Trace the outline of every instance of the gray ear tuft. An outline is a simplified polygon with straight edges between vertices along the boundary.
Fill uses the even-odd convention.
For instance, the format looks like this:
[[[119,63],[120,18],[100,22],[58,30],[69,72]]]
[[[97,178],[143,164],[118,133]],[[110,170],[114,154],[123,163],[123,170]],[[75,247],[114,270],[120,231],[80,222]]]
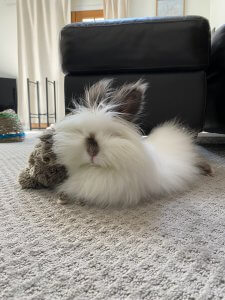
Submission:
[[[113,80],[114,79],[104,79],[102,80],[101,80],[92,85],[89,89],[85,89],[85,97],[84,102],[85,100],[85,105],[90,108],[97,108],[100,103],[103,102],[107,101],[107,99],[109,99],[112,93],[112,89],[111,87]]]
[[[142,79],[141,79],[136,82],[127,84],[125,84],[114,92],[112,102],[117,105],[116,106],[116,111],[121,114],[121,117],[129,121],[135,121],[138,116],[139,113],[141,113],[143,106],[145,93],[148,87],[148,84]]]

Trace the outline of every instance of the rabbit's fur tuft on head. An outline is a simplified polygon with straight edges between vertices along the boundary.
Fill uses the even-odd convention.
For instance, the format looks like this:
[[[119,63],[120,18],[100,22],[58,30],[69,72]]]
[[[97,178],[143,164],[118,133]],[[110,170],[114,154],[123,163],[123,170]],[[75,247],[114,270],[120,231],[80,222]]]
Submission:
[[[132,123],[142,111],[145,92],[148,85],[142,80],[124,85],[116,90],[112,86],[112,80],[105,79],[98,82],[85,91],[84,99],[75,109],[72,114],[56,125],[53,150],[56,154],[60,164],[64,165],[68,171],[68,178],[58,187],[58,191],[72,198],[81,199],[89,203],[103,206],[120,205],[124,206],[137,204],[142,199],[149,197],[153,194],[169,193],[186,189],[188,185],[195,181],[200,173],[198,162],[198,154],[191,136],[175,123],[167,123],[154,130],[147,138],[143,139],[136,125]]]
[[[72,110],[72,114],[76,113],[81,110],[81,111],[86,108],[93,110],[108,112],[118,116],[123,113],[123,119],[130,121],[135,121],[140,113],[142,112],[143,105],[145,92],[148,88],[148,84],[141,79],[134,83],[125,84],[118,89],[113,89],[112,87],[113,79],[104,79],[92,85],[89,89],[85,88],[84,98],[81,98],[79,104],[74,102],[75,109]]]

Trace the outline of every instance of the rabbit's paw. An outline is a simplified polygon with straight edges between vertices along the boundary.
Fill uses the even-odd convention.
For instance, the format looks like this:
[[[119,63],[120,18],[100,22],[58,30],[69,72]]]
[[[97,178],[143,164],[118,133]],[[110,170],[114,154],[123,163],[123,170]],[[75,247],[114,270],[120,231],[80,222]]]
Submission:
[[[57,203],[63,205],[67,204],[69,202],[69,198],[65,193],[61,192],[58,194],[58,198]]]

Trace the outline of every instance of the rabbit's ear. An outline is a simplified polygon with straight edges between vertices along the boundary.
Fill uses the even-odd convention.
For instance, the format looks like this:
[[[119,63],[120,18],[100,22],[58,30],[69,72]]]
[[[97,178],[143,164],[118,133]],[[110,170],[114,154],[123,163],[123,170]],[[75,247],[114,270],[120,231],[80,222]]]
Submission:
[[[110,96],[111,98],[112,91],[111,84],[112,86],[113,79],[103,79],[94,84],[88,89],[85,90],[85,105],[90,108],[97,108],[100,103],[109,101]]]
[[[115,109],[120,115],[121,113],[121,117],[129,121],[133,121],[137,118],[138,114],[142,111],[145,93],[148,87],[148,84],[141,79],[136,82],[128,84],[125,84],[120,88],[113,93],[112,101],[115,105]]]

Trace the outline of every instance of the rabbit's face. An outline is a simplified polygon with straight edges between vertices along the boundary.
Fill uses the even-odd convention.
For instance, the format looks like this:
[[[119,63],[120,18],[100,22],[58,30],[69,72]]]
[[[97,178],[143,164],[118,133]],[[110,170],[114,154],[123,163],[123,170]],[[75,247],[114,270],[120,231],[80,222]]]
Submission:
[[[130,122],[132,115],[134,119],[140,108],[141,102],[146,85],[141,82],[124,86],[120,89],[112,92],[104,83],[104,88],[93,86],[86,93],[86,106],[79,107],[74,113],[67,117],[56,126],[56,133],[54,139],[54,150],[58,158],[60,163],[65,165],[70,170],[74,170],[81,167],[84,168],[94,167],[117,169],[126,168],[129,164],[134,163],[135,155],[141,146],[139,133],[135,126]],[[135,99],[131,98],[134,94]],[[129,106],[129,110],[125,109]],[[124,102],[131,101],[128,103]]]
[[[55,138],[55,147],[57,147],[57,153],[61,153],[58,158],[64,157],[62,163],[66,164],[68,168],[73,165],[75,167],[85,166],[89,165],[107,168],[121,168],[124,162],[126,162],[129,157],[128,153],[135,151],[135,146],[138,142],[140,138],[138,132],[135,127],[128,124],[121,119],[116,118],[109,113],[104,113],[100,111],[90,111],[86,110],[79,114],[76,114],[69,117],[59,125]]]

